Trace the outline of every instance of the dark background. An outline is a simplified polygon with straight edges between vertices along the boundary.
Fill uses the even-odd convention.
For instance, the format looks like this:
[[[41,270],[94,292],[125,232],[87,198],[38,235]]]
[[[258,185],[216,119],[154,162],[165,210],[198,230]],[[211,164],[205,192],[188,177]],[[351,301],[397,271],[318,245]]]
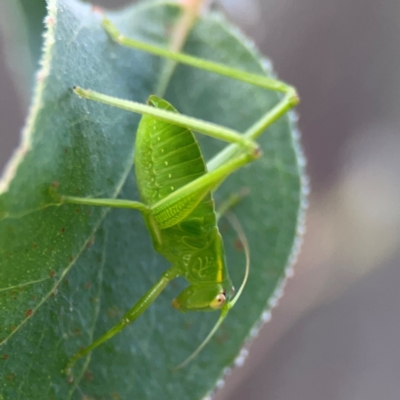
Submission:
[[[250,348],[249,358],[244,366],[235,370],[216,396],[217,400],[291,400],[389,400],[400,399],[400,289],[399,247],[400,224],[400,0],[224,0],[221,7],[258,45],[264,54],[271,58],[280,77],[298,88],[302,101],[298,111],[312,189],[304,247],[295,270],[295,277],[289,281],[278,308],[274,309],[272,322],[266,325]],[[4,166],[18,142],[26,110],[20,103],[4,62],[5,55],[4,36],[0,36],[0,169]],[[103,0],[96,3],[112,7],[123,4],[129,1]]]

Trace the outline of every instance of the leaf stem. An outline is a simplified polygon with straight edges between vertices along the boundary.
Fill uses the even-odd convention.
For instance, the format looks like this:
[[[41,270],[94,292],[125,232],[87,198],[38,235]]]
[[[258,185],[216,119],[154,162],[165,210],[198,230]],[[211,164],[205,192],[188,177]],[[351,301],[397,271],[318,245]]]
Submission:
[[[189,33],[197,19],[204,2],[204,0],[187,0],[185,1],[181,0],[182,14],[174,28],[171,36],[171,40],[169,48],[172,52],[180,53],[182,50],[187,39]],[[177,66],[177,61],[167,60],[161,73],[156,92],[159,97],[164,97],[174,72]]]

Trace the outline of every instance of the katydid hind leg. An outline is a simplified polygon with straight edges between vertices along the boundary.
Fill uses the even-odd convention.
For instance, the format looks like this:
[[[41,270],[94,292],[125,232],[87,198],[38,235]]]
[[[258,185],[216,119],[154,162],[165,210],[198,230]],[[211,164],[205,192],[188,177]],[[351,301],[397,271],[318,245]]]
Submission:
[[[148,43],[125,37],[111,21],[105,18],[102,23],[103,27],[115,42],[123,46],[139,50],[196,68],[214,73],[257,86],[267,89],[287,93],[295,92],[294,88],[284,82],[277,79],[258,74],[250,73],[246,71],[230,67],[223,64],[205,60],[200,58],[183,53],[175,52],[165,48],[152,45]]]

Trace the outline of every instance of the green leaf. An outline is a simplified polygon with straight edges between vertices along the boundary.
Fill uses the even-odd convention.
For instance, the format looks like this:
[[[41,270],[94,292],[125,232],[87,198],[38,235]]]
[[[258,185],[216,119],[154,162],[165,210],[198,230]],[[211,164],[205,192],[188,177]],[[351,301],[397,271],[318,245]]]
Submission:
[[[138,198],[131,168],[138,116],[115,108],[79,99],[71,90],[76,85],[118,97],[142,102],[155,90],[165,61],[144,53],[121,47],[110,41],[100,26],[101,17],[88,6],[69,0],[51,0],[41,73],[23,139],[0,184],[0,339],[0,384],[3,399],[119,399],[199,399],[211,390],[237,356],[245,340],[254,333],[275,302],[298,247],[298,232],[302,222],[305,190],[301,153],[293,121],[286,117],[274,124],[259,140],[264,153],[261,159],[228,178],[215,195],[218,202],[246,186],[251,192],[235,209],[250,243],[252,263],[249,281],[241,298],[214,339],[190,365],[179,371],[172,370],[194,350],[206,335],[217,318],[216,313],[181,313],[171,308],[170,302],[185,285],[181,280],[172,284],[140,319],[77,364],[74,370],[74,383],[67,383],[61,371],[74,352],[110,328],[150,286],[169,265],[155,252],[140,213],[130,210],[107,210],[100,208],[70,205],[54,206],[53,191],[76,196]],[[277,94],[187,67],[178,66],[165,97],[181,112],[243,131],[278,101]],[[270,73],[269,67],[249,42],[220,16],[211,13],[196,24],[187,41],[184,52],[256,72]],[[126,35],[166,46],[167,35],[179,16],[178,8],[162,2],[148,2],[109,16]],[[221,220],[229,267],[236,287],[240,284],[244,271],[244,256],[229,225]],[[208,158],[225,145],[215,140],[201,137],[201,144]]]

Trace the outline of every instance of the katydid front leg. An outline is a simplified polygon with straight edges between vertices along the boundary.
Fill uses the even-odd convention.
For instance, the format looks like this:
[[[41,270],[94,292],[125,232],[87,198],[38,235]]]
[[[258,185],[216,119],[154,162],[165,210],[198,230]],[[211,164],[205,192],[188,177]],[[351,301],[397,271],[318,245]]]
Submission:
[[[170,281],[177,277],[179,273],[175,266],[171,266],[161,277],[121,319],[120,322],[115,325],[108,331],[92,343],[86,347],[81,349],[69,360],[64,372],[68,375],[72,375],[72,367],[77,360],[87,355],[88,354],[104,342],[110,339],[134,321],[150,306],[166,287]]]

